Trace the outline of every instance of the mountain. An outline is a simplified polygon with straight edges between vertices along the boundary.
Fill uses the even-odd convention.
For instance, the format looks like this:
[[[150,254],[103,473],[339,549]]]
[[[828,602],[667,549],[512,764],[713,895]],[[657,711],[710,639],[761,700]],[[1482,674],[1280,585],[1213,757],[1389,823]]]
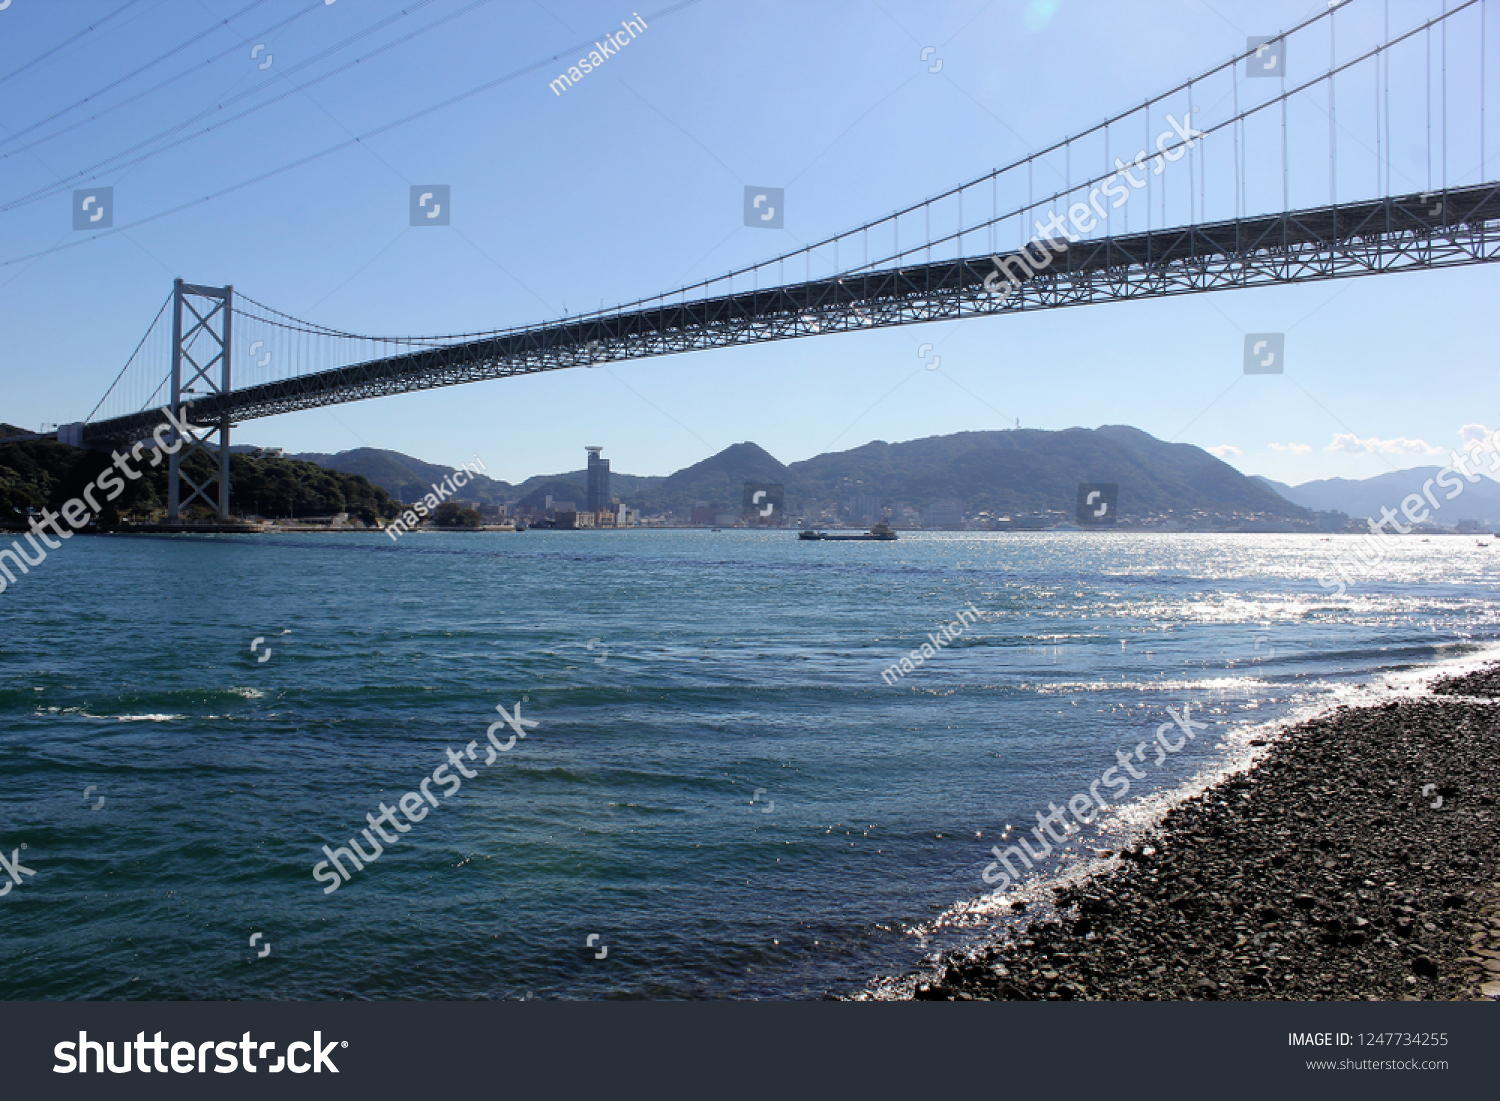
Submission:
[[[641,508],[647,513],[689,508],[700,502],[737,511],[742,501],[744,482],[759,481],[786,484],[789,488],[794,480],[788,468],[755,443],[746,442],[733,445],[713,456],[663,479],[641,495]]]
[[[964,433],[892,444],[882,441],[785,465],[753,442],[742,442],[666,478],[643,479],[636,493],[627,492],[619,475],[612,480],[614,492],[647,515],[689,508],[699,503],[737,511],[745,482],[759,481],[785,484],[788,509],[793,513],[818,501],[823,506],[855,496],[876,496],[884,503],[922,508],[939,501],[959,501],[966,513],[1074,512],[1079,482],[1111,482],[1120,485],[1119,506],[1123,517],[1163,512],[1252,513],[1283,520],[1306,517],[1305,511],[1196,446],[1162,442],[1132,427],[1108,426],[1095,430],[1078,428],[1057,432],[1030,430]]]
[[[1162,441],[1132,426],[968,432],[895,443],[876,441],[785,465],[754,442],[741,442],[667,477],[611,473],[611,494],[648,515],[677,512],[701,504],[736,512],[747,481],[785,484],[787,512],[821,511],[853,497],[877,497],[882,505],[922,509],[939,502],[957,501],[965,513],[1072,515],[1079,483],[1117,483],[1121,520],[1155,514],[1189,522],[1191,515],[1253,517],[1271,521],[1310,520],[1309,511],[1340,511],[1353,518],[1378,517],[1383,507],[1397,508],[1443,468],[1419,467],[1358,480],[1335,478],[1290,485],[1260,476],[1248,477],[1196,446]],[[297,512],[333,509],[342,500],[373,516],[388,509],[380,490],[399,500],[418,500],[453,469],[377,447],[287,456],[287,465],[242,465],[244,445],[233,447],[232,494],[237,504],[274,514],[288,494]],[[18,507],[41,504],[78,479],[74,450],[40,440],[34,445],[11,445],[10,462],[0,463],[0,503]],[[463,498],[480,502],[540,507],[547,495],[584,504],[586,471],[530,477],[519,485],[477,474],[460,492]],[[1446,486],[1433,489],[1442,506],[1432,517],[1440,525],[1470,519],[1488,527],[1500,526],[1500,483],[1484,476],[1450,501]],[[318,467],[354,478],[322,479],[315,474]]]
[[[520,494],[531,496],[538,490],[565,499],[583,500],[584,489],[577,489],[580,496],[574,497],[545,487],[554,483],[567,482],[583,488],[587,483],[587,473],[584,468],[576,471],[551,475],[535,475],[520,483],[515,490]],[[611,494],[633,505],[655,486],[665,480],[662,476],[638,476],[611,471]]]
[[[745,481],[787,482],[787,468],[758,445],[751,443],[731,445],[720,453],[669,476],[638,476],[611,472],[611,495],[649,515],[693,507],[698,501],[738,510]],[[548,494],[559,500],[571,500],[582,505],[586,496],[587,473],[581,470],[573,473],[529,478],[516,488],[523,494],[518,503],[522,506],[540,507]]]
[[[1291,502],[1320,511],[1341,511],[1356,519],[1378,518],[1385,507],[1399,511],[1402,500],[1409,494],[1420,494],[1427,479],[1435,479],[1443,468],[1432,466],[1390,472],[1359,480],[1339,478],[1317,480],[1291,486],[1258,477],[1254,478]],[[1477,483],[1464,482],[1463,492],[1450,501],[1446,499],[1452,487],[1432,486],[1433,495],[1442,505],[1431,517],[1433,522],[1450,526],[1458,520],[1475,520],[1486,526],[1500,525],[1500,483],[1482,476]]]
[[[1106,425],[1097,429],[1072,428],[1060,431],[1022,430],[962,433],[893,444],[875,441],[850,451],[824,455],[789,465],[788,498],[830,499],[864,493],[917,508],[941,500],[958,500],[967,512],[989,510],[1004,513],[1074,511],[1078,483],[1117,483],[1121,517],[1156,512],[1260,513],[1285,520],[1304,515],[1301,509],[1194,445],[1163,442],[1135,428]]]
[[[1116,483],[1121,519],[1169,513],[1186,522],[1192,513],[1283,521],[1311,519],[1304,506],[1263,481],[1250,478],[1194,445],[1161,441],[1131,426],[1104,426],[1096,429],[1022,430],[959,433],[891,444],[883,440],[785,465],[752,441],[735,444],[700,462],[663,478],[612,473],[611,494],[648,515],[686,510],[700,503],[733,511],[740,507],[745,482],[784,483],[789,513],[825,508],[855,496],[875,496],[883,503],[920,509],[939,502],[957,501],[966,513],[1072,515],[1079,483]],[[295,457],[366,478],[401,499],[414,500],[450,471],[393,451],[364,448],[332,455],[305,454]],[[582,471],[534,476],[517,485],[479,476],[463,496],[488,502],[541,506],[546,495],[583,504],[587,473]]]
[[[360,475],[386,490],[394,498],[408,502],[418,500],[452,472],[452,468],[426,462],[396,451],[365,447],[333,454],[305,453],[288,457],[317,464],[331,470]],[[548,494],[559,500],[573,500],[581,506],[586,498],[587,475],[585,469],[562,474],[533,476],[518,485],[480,475],[473,476],[456,496],[484,504],[520,503],[540,507]],[[613,474],[611,481],[612,494],[633,504],[664,478]]]
[[[1250,475],[1251,479],[1270,487],[1274,491],[1287,500],[1293,501],[1291,494],[1295,491],[1293,487],[1285,483],[1280,482],[1261,475]],[[1310,505],[1304,507],[1315,507]]]
[[[452,473],[454,468],[433,464],[393,451],[366,447],[332,454],[306,453],[287,457],[295,460],[314,463],[327,469],[361,476],[385,490],[395,499],[408,502],[419,500]],[[501,504],[515,499],[516,486],[481,475],[474,475],[456,496],[484,504]]]

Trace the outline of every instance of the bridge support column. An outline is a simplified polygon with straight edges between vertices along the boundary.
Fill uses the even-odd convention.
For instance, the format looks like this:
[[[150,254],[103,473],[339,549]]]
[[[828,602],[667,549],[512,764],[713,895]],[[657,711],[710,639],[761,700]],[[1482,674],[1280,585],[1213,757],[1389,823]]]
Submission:
[[[170,456],[168,486],[168,521],[180,521],[182,511],[200,497],[223,520],[228,520],[230,485],[230,419],[225,400],[209,402],[222,408],[214,423],[204,426],[191,423],[193,404],[213,398],[226,398],[231,389],[231,362],[233,287],[211,288],[188,284],[179,278],[174,285],[173,314],[173,346],[171,380],[172,441],[185,443]],[[195,450],[217,451],[214,472],[199,485],[181,471],[183,463]],[[190,490],[185,499],[181,493],[184,481]],[[217,484],[216,498],[209,492]]]

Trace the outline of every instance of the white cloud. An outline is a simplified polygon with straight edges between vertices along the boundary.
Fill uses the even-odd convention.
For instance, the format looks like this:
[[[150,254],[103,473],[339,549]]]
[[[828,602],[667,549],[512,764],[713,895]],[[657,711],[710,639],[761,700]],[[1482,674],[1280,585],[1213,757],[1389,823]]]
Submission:
[[[1230,455],[1238,456],[1243,454],[1242,450],[1231,445],[1226,444],[1205,448],[1205,450],[1223,460]]]
[[[1351,454],[1379,453],[1402,454],[1441,454],[1443,449],[1434,446],[1421,439],[1410,439],[1403,437],[1385,440],[1373,437],[1363,439],[1352,433],[1338,433],[1326,450]]]
[[[1465,424],[1459,431],[1460,438],[1464,441],[1465,449],[1473,448],[1476,444],[1481,445],[1479,449],[1483,450],[1496,449],[1496,444],[1493,431],[1480,424]]]
[[[1302,455],[1311,453],[1313,449],[1310,445],[1285,443],[1270,443],[1269,448],[1274,451],[1291,453],[1293,454]]]

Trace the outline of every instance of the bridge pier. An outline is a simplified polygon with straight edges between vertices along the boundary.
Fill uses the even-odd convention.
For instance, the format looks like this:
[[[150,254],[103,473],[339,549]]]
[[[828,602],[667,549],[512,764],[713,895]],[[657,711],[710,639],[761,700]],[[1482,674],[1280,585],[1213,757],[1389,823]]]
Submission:
[[[172,442],[186,438],[185,445],[175,450],[169,461],[168,488],[168,522],[180,522],[182,510],[199,498],[216,510],[219,521],[229,518],[230,468],[230,418],[227,399],[231,389],[231,360],[233,287],[213,288],[191,285],[178,278],[174,283],[171,382]],[[182,462],[196,450],[217,451],[216,473],[200,485],[181,472]],[[216,424],[201,427],[190,422],[192,403],[212,395],[226,399]],[[184,500],[181,490],[184,481],[191,491]],[[206,307],[201,309],[193,300],[206,300]],[[217,382],[211,374],[216,364],[219,368]],[[209,493],[217,483],[217,501]],[[184,363],[191,369],[185,381]]]

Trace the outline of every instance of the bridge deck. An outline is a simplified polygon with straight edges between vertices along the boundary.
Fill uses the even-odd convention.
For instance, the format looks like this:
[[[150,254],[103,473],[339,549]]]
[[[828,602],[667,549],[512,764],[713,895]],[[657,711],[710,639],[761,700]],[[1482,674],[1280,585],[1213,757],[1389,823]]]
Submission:
[[[232,422],[373,397],[606,362],[825,333],[1128,299],[1486,262],[1500,259],[1500,183],[1462,189],[1317,208],[1285,214],[1076,241],[1006,295],[987,293],[984,281],[997,270],[992,257],[982,256],[832,277],[771,288],[560,321],[236,390],[194,403],[190,416],[198,423],[214,423],[227,413]],[[141,438],[160,420],[155,410],[84,425],[84,439],[93,442]]]

